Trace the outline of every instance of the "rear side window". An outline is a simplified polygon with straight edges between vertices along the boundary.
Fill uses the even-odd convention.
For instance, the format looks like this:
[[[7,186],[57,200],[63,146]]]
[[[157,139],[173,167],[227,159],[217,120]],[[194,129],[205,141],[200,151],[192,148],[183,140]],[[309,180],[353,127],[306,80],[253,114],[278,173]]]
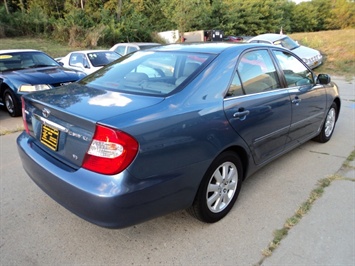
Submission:
[[[119,54],[121,55],[125,55],[126,54],[125,49],[126,51],[126,46],[117,46],[114,51]]]
[[[291,54],[284,51],[280,51],[276,50],[274,52],[279,63],[284,73],[284,74],[287,84],[288,87],[300,86],[304,85],[313,84],[314,83],[313,76],[312,72],[299,60]]]
[[[241,84],[240,79],[237,73],[234,76],[228,91],[226,96],[229,97],[234,97],[244,95],[244,93]]]
[[[281,87],[275,67],[267,50],[256,50],[245,53],[238,62],[237,72],[240,78],[241,82],[242,89],[245,94],[251,94],[263,92],[279,88]]]
[[[128,48],[127,51],[127,53],[130,53],[138,50],[138,48],[131,46],[126,47]]]

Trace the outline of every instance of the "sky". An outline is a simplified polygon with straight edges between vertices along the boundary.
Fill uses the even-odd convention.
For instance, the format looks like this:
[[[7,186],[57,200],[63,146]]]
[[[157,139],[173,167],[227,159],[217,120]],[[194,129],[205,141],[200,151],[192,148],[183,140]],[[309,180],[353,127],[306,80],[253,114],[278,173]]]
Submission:
[[[294,2],[298,4],[298,3],[306,1],[311,1],[309,0],[291,0]]]

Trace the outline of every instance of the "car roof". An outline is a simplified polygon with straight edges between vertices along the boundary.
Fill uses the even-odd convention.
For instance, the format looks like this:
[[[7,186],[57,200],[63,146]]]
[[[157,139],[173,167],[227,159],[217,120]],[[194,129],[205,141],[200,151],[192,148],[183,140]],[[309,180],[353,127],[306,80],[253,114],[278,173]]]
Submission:
[[[232,49],[236,51],[246,49],[244,48],[249,48],[263,46],[270,46],[267,44],[245,43],[218,42],[202,42],[198,43],[189,43],[171,44],[159,46],[150,49],[150,50],[161,51],[177,51],[186,52],[207,53],[218,54],[227,49]]]
[[[105,50],[97,50],[93,49],[91,50],[80,50],[70,52],[72,53],[88,53],[103,52],[110,52],[110,53],[114,51],[107,50],[109,49]]]
[[[42,52],[42,51],[31,49],[3,49],[5,50],[0,50],[0,53],[9,53],[24,52]]]
[[[268,33],[266,34],[262,34],[254,37],[250,40],[264,40],[268,41],[273,42],[277,40],[279,40],[285,37],[287,37],[287,35],[280,34]]]
[[[125,43],[118,43],[114,45],[114,47],[119,46],[125,46],[129,45],[136,46],[146,46],[155,45],[159,46],[163,44],[158,43],[148,42],[127,42]]]

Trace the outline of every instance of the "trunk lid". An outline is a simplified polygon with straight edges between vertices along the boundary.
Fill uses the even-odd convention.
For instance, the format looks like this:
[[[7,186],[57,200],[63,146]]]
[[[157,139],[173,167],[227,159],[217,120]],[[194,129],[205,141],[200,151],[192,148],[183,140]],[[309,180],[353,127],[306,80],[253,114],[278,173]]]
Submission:
[[[148,107],[160,102],[165,98],[140,95],[126,94],[105,90],[91,88],[75,83],[52,90],[41,91],[24,96],[25,108],[23,115],[27,123],[28,133],[35,139],[34,143],[40,148],[44,150],[52,156],[69,166],[75,169],[79,168],[90,145],[96,128],[96,124],[103,120]],[[115,124],[110,126],[115,128]]]

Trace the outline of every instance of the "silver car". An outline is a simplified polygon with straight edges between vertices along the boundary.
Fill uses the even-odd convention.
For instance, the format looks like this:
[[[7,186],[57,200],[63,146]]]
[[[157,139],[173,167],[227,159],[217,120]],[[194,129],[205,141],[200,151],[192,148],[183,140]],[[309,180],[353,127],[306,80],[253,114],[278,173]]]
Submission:
[[[138,42],[134,42],[132,43],[118,43],[116,44],[108,50],[118,53],[123,56],[124,55],[134,52],[138,50],[143,50],[158,46],[162,45],[158,43],[152,43]]]
[[[275,34],[269,33],[267,34],[263,34],[252,38],[247,42],[252,43],[264,43],[276,45],[281,46],[287,49],[291,50],[305,62],[309,67],[313,69],[321,65],[323,61],[323,57],[319,51],[311,48],[300,45],[295,41],[286,35],[280,34]]]
[[[56,60],[64,67],[81,71],[87,74],[90,74],[98,70],[104,66],[108,64],[121,57],[121,55],[115,52],[107,50],[82,50],[80,51],[74,51],[59,59]]]

